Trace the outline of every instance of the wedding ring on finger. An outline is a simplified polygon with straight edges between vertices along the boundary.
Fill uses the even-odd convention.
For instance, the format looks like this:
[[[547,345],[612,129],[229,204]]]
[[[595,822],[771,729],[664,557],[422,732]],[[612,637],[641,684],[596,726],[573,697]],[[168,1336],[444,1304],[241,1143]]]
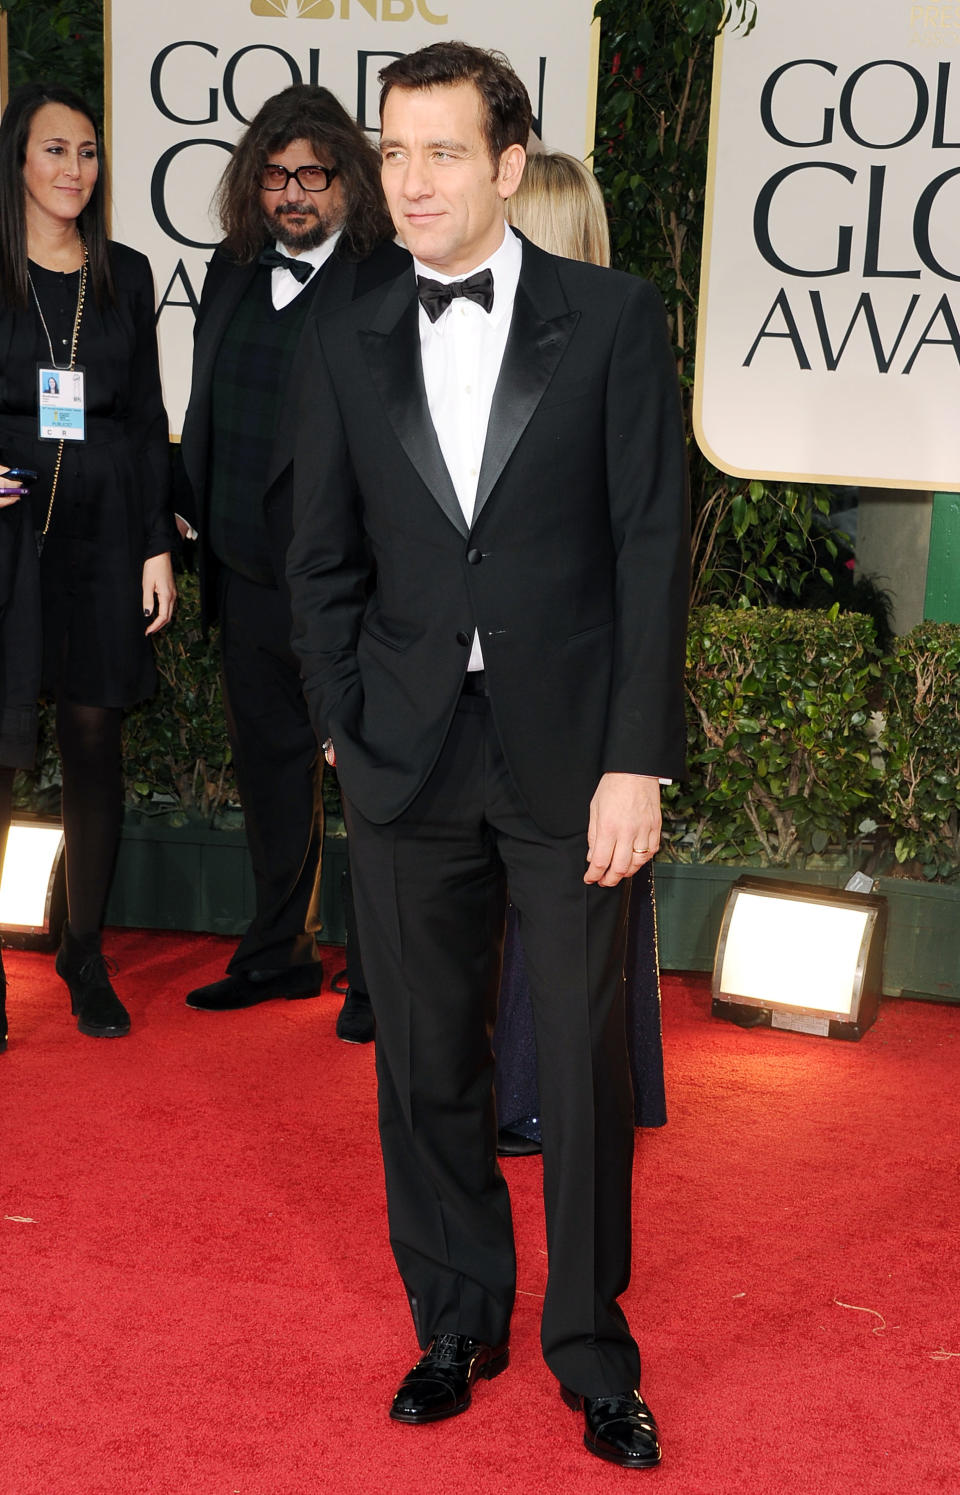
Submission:
[[[632,853],[634,857],[642,857],[648,854],[648,849],[634,846],[632,849]]]

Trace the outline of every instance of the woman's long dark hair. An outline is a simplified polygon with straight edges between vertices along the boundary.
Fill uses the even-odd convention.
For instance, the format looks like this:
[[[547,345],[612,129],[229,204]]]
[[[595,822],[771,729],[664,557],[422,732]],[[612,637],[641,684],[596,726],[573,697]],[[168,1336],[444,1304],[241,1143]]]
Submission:
[[[99,168],[98,178],[90,199],[76,221],[87,245],[90,281],[97,302],[113,300],[113,285],[107,251],[106,203],[109,197],[107,171],[98,120],[84,100],[72,90],[54,83],[39,82],[23,85],[12,94],[0,121],[0,296],[8,305],[25,306],[28,300],[27,241],[23,171],[27,144],[34,115],[47,103],[59,104],[89,119],[96,138]]]
[[[318,155],[327,154],[344,188],[346,219],[337,252],[350,259],[363,259],[383,240],[393,236],[394,230],[381,190],[379,153],[333,94],[323,86],[296,83],[265,101],[236,147],[220,183],[215,199],[228,250],[240,262],[250,262],[263,248],[266,233],[260,198],[260,173],[270,154],[282,151],[295,140],[305,139]]]

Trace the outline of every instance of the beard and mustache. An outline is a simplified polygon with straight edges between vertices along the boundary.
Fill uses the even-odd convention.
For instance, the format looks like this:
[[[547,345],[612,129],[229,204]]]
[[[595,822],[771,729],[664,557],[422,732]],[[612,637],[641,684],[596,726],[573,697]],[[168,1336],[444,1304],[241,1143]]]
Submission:
[[[264,215],[266,228],[275,240],[286,248],[300,251],[318,248],[334,233],[343,226],[342,220],[334,221],[332,214],[321,214],[312,202],[291,204],[283,202],[279,204],[273,211]],[[302,225],[285,221],[293,218],[304,220]]]

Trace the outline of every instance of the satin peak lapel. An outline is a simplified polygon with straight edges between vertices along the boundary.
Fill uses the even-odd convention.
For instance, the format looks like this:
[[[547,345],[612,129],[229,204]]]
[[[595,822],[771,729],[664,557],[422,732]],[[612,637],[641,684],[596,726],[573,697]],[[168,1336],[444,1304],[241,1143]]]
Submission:
[[[380,396],[387,415],[410,462],[446,516],[465,539],[469,531],[441,450],[429,412],[419,351],[419,303],[414,292],[412,278],[404,276],[393,284],[374,324],[359,333],[372,384]]]
[[[517,292],[512,323],[491,407],[473,517],[474,525],[552,378],[579,320],[579,311],[569,311],[554,318],[545,319],[539,315],[521,283]]]

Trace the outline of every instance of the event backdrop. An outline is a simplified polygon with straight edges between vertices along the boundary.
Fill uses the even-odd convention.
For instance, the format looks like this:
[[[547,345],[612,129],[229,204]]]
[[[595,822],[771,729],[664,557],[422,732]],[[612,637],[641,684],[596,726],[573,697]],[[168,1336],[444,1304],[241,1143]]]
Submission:
[[[293,81],[319,82],[331,89],[371,133],[377,129],[378,70],[392,58],[441,39],[456,38],[505,51],[529,89],[538,132],[549,146],[584,157],[593,149],[598,31],[592,22],[593,0],[302,0],[165,0],[155,5],[139,0],[108,0],[105,9],[109,146],[113,175],[113,234],[149,255],[158,287],[161,357],[172,432],[179,433],[188,393],[193,322],[207,259],[219,236],[207,209],[233,142],[264,99]]]
[[[755,30],[725,35],[718,43],[711,129],[711,159],[698,341],[695,429],[703,451],[725,472],[746,476],[808,479],[925,489],[960,490],[960,3],[911,3],[907,0],[759,0]]]

